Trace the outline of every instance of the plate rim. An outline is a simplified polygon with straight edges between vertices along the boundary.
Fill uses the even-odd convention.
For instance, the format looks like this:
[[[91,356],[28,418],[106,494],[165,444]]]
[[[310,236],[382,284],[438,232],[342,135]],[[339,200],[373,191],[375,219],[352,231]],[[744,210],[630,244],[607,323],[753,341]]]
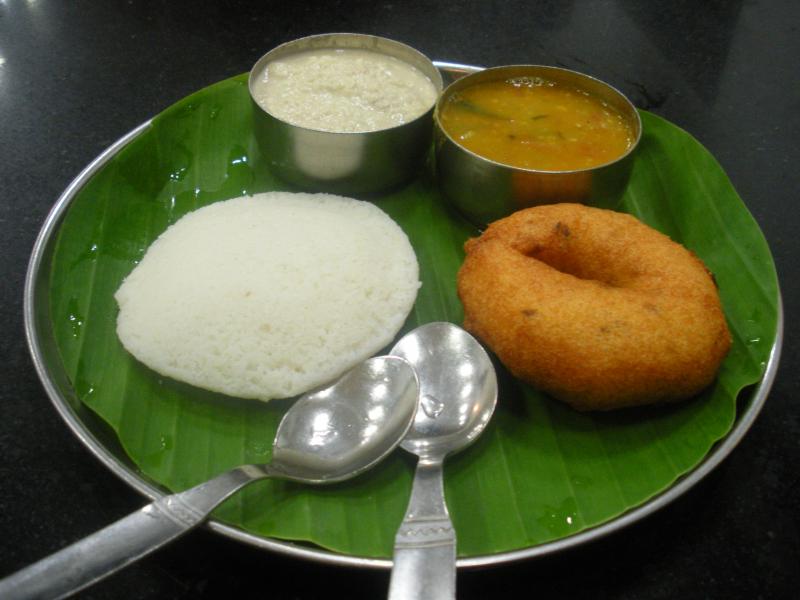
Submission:
[[[50,372],[38,334],[39,319],[36,307],[36,292],[45,253],[73,199],[96,173],[122,150],[150,127],[153,121],[149,119],[124,135],[108,147],[83,169],[64,190],[48,214],[35,241],[26,272],[23,308],[26,341],[38,376],[52,404],[73,433],[100,462],[126,483],[152,501],[167,495],[161,490],[116,457],[89,429],[66,398],[60,392]],[[557,553],[601,538],[621,530],[656,512],[681,496],[702,480],[728,456],[739,443],[755,421],[764,405],[777,373],[784,337],[784,312],[779,280],[777,286],[777,314],[775,338],[762,379],[752,387],[748,406],[743,413],[737,414],[734,426],[722,440],[718,441],[702,461],[692,470],[679,478],[668,488],[642,504],[608,521],[569,536],[534,546],[499,553],[457,558],[458,568],[474,568],[500,565]],[[301,559],[339,566],[390,569],[393,560],[349,555],[279,539],[261,537],[211,518],[204,527],[232,539],[260,548]],[[483,69],[476,66],[440,61],[432,61],[443,73],[452,79]]]

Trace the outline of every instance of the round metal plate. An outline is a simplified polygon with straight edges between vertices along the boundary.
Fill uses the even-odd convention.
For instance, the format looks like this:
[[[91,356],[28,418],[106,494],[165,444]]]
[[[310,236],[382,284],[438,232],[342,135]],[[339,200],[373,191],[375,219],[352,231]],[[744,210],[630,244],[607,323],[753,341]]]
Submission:
[[[91,177],[119,152],[150,126],[149,121],[131,131],[109,147],[85,168],[69,185],[58,199],[45,221],[34,246],[27,272],[24,296],[24,317],[27,340],[36,370],[50,399],[65,422],[82,443],[107,467],[132,487],[153,501],[169,493],[143,476],[114,444],[100,422],[81,406],[59,366],[59,360],[49,328],[48,282],[49,264],[59,227],[72,201]],[[481,567],[543,556],[572,548],[620,530],[657,511],[685,493],[704,478],[731,453],[752,425],[764,404],[777,371],[783,339],[783,307],[779,298],[776,337],[761,382],[745,391],[740,399],[741,410],[732,429],[694,470],[676,481],[670,488],[647,502],[608,522],[571,536],[533,547],[507,552],[458,559],[457,566],[464,568]],[[323,549],[280,540],[263,538],[213,520],[206,524],[212,530],[233,539],[289,556],[336,565],[389,569],[393,563],[387,560],[337,554]],[[436,65],[442,72],[446,83],[466,74],[480,70],[480,67],[435,61]]]

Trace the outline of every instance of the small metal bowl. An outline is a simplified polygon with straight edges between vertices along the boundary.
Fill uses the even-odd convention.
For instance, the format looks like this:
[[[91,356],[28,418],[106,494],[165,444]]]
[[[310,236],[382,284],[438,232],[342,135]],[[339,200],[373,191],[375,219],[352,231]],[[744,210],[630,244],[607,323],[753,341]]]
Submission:
[[[430,79],[438,97],[443,87],[441,74],[427,57],[407,45],[385,38],[362,34],[336,33],[306,37],[282,44],[260,58],[250,72],[249,85],[254,117],[254,132],[264,161],[281,178],[304,189],[352,195],[363,195],[384,191],[397,186],[415,176],[423,165],[432,140],[432,116],[434,104],[423,115],[398,126],[373,131],[353,133],[313,129],[289,123],[269,113],[254,99],[254,83],[269,62],[309,49],[340,48],[370,50],[394,57],[416,68]]]
[[[526,207],[561,202],[578,202],[606,208],[618,207],[628,181],[635,151],[641,136],[641,120],[633,104],[621,93],[611,86],[590,76],[562,68],[534,65],[516,65],[491,68],[462,77],[448,86],[438,100],[434,113],[437,175],[440,187],[448,199],[466,218],[479,227]],[[594,95],[617,110],[627,119],[634,131],[634,140],[627,152],[611,162],[585,169],[564,171],[549,171],[521,168],[497,162],[466,149],[453,139],[443,127],[440,120],[440,111],[453,95],[475,84],[526,76],[537,77],[579,88]]]

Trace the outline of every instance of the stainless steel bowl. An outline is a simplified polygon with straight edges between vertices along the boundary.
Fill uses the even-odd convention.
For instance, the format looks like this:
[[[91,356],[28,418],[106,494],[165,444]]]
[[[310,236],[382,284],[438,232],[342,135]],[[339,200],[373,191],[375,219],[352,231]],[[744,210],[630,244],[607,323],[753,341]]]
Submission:
[[[354,195],[363,195],[386,190],[399,185],[416,175],[423,164],[431,143],[433,103],[427,112],[415,119],[398,126],[374,131],[354,133],[318,130],[291,124],[269,113],[255,101],[253,91],[254,82],[269,62],[309,49],[340,48],[372,50],[398,59],[415,67],[431,80],[438,96],[443,86],[440,72],[427,57],[407,45],[385,38],[362,34],[336,33],[305,37],[280,45],[260,58],[249,74],[249,88],[253,107],[255,136],[265,162],[279,177],[304,189]]]
[[[628,181],[635,150],[641,137],[641,120],[633,104],[621,93],[611,86],[590,76],[563,68],[534,65],[515,65],[487,69],[460,78],[447,87],[439,99],[434,112],[436,157],[436,167],[439,184],[445,195],[458,211],[479,227],[526,207],[559,202],[579,202],[606,208],[615,208],[619,203]],[[598,97],[620,112],[629,122],[634,130],[634,141],[626,153],[612,162],[585,169],[565,171],[548,171],[520,168],[497,162],[472,152],[457,143],[442,126],[440,119],[441,109],[452,96],[468,87],[482,82],[503,80],[524,76],[537,77],[580,88]]]

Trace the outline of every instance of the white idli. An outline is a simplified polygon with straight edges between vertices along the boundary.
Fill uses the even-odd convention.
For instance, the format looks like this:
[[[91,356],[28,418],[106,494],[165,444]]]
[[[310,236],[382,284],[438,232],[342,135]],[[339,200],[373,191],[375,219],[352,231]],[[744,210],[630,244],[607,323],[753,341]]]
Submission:
[[[117,333],[123,345],[133,356],[162,375],[232,396],[265,400],[296,395],[334,379],[359,362],[375,354],[394,339],[412,307],[420,284],[417,259],[407,237],[396,223],[372,203],[331,195],[275,192],[218,202],[188,214],[167,229],[152,245],[115,294],[119,307]]]

